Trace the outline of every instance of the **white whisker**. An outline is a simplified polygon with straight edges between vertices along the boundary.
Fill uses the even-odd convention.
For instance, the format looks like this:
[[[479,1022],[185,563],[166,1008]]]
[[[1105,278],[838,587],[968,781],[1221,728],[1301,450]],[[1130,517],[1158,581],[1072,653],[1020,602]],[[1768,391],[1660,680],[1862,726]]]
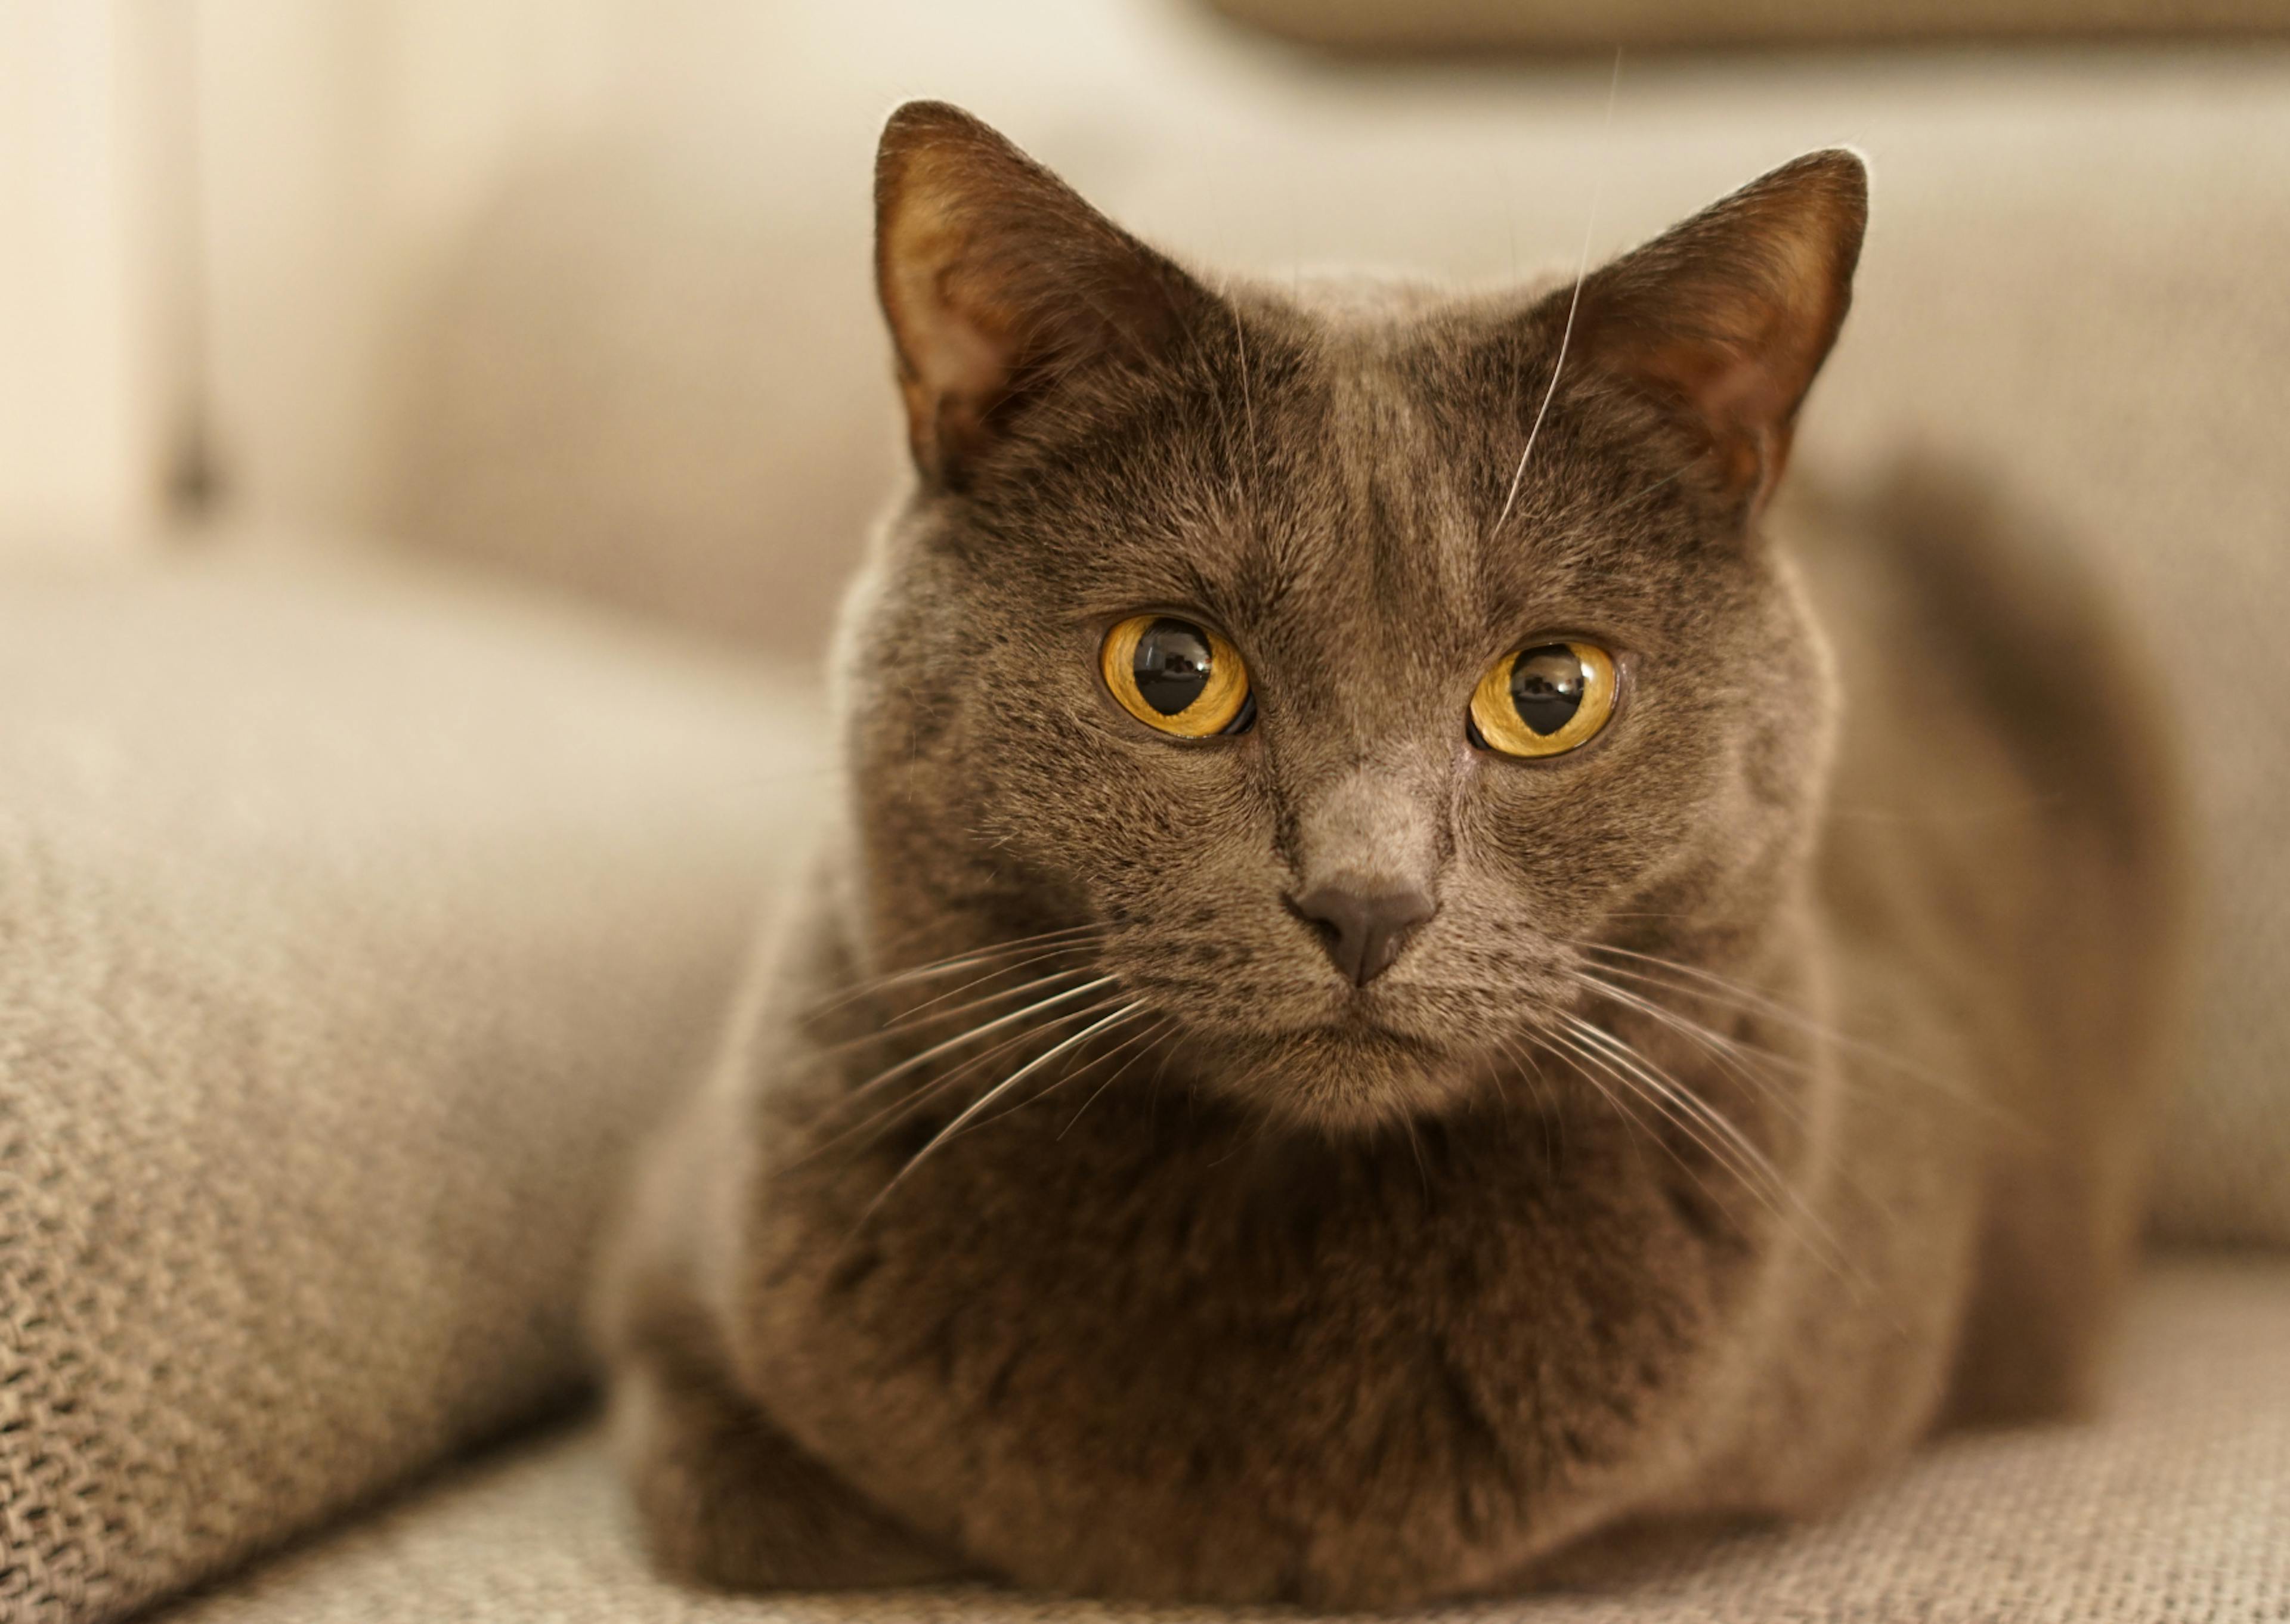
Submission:
[[[870,1032],[834,1044],[820,1052],[829,1054],[847,1052],[964,1016],[1074,978],[1097,973],[1094,966],[1077,965],[1009,985],[967,1001],[941,1008],[933,1007],[994,980],[1041,961],[1037,958],[1017,961],[902,1012]]]
[[[1697,1140],[1746,1183],[1766,1183],[1776,1188],[1786,1188],[1789,1183],[1767,1156],[1727,1117],[1656,1067],[1631,1045],[1592,1022],[1568,1013],[1561,1017],[1573,1034],[1605,1053],[1646,1092],[1649,1100],[1691,1114],[1693,1121],[1702,1123],[1722,1139],[1722,1145],[1697,1135]],[[1680,1126],[1693,1132],[1690,1122],[1681,1119]]]
[[[1651,1020],[1689,1040],[1732,1076],[1766,1094],[1791,1112],[1792,1120],[1802,1123],[1805,1117],[1800,1105],[1770,1076],[1753,1068],[1759,1064],[1781,1067],[1801,1075],[1812,1069],[1802,1061],[1725,1035],[1641,994],[1576,967],[1566,970],[1568,977],[1598,996]]]
[[[1500,532],[1512,512],[1537,437],[1551,404],[1563,371],[1575,324],[1605,177],[1603,164],[1594,188],[1561,341],[1548,385],[1515,469],[1501,510],[1489,533],[1490,537]],[[1622,57],[1618,48],[1611,80],[1603,140],[1609,145]]]
[[[939,1132],[879,1191],[853,1226],[854,1236],[893,1194],[933,1153],[973,1122],[994,1103],[1028,1077],[1058,1057],[1100,1033],[1136,1017],[1142,1005],[1133,1001],[1056,1044],[986,1092]]]
[[[1811,1075],[1812,1067],[1774,1052],[1726,1036],[1656,1002],[1576,969],[1568,973],[1599,994],[1640,1012],[1696,1043],[1729,1073],[1779,1106],[1801,1130],[1808,1126],[1810,1114],[1790,1088],[1755,1068],[1758,1062],[1783,1067],[1801,1075]],[[1898,1211],[1845,1166],[1831,1169],[1858,1199],[1887,1220],[1898,1220]]]
[[[1751,988],[1693,964],[1605,944],[1576,940],[1569,944],[1582,950],[1621,957],[1654,969],[1659,974],[1609,963],[1598,966],[1606,974],[1621,976],[1647,987],[1701,999],[1720,1007],[1766,1016],[1794,1030],[1883,1066],[1897,1076],[1917,1083],[2017,1132],[2030,1132],[2023,1121],[1992,1100],[1984,1100],[1899,1055],[1822,1022]]]
[[[1174,1026],[1173,1020],[1164,1020],[1100,1059],[1109,1059],[1129,1048],[1143,1045],[1139,1053],[1112,1074],[1085,1099],[1082,1106],[1056,1137],[1062,1140],[1098,1099],[1130,1071],[1137,1061],[1149,1052],[1151,1044]],[[1069,1077],[1063,1081],[1069,1082],[1074,1078]]]
[[[1115,984],[1119,978],[1110,973],[1053,995],[1032,1004],[964,1031],[896,1064],[847,1093],[845,1102],[858,1099],[893,1079],[908,1074],[962,1046],[1065,1002]]]
[[[1777,1219],[1789,1217],[1779,1204],[1785,1200],[1809,1228],[1799,1233],[1819,1243],[1842,1276],[1859,1276],[1860,1271],[1829,1227],[1766,1153],[1725,1114],[1651,1064],[1637,1050],[1595,1024],[1568,1013],[1560,1017],[1579,1038],[1601,1049],[1638,1084],[1652,1102],[1674,1113],[1671,1118],[1741,1181]],[[1694,1132],[1688,1117],[1705,1124],[1719,1143]]]
[[[1261,486],[1263,480],[1261,454],[1254,418],[1244,324],[1238,311],[1236,308],[1232,313],[1237,356],[1237,367],[1253,463],[1258,484]]]
[[[1031,948],[1071,938],[1074,950],[1085,946],[1085,939],[1103,934],[1105,926],[1085,924],[965,951],[920,965],[853,982],[809,1009],[807,1013],[814,1019],[856,1000],[917,980],[990,964]]]
[[[1644,1127],[1628,1101],[1585,1067],[1585,1063],[1622,1084],[1628,1095],[1643,1098],[1643,1090],[1636,1086],[1605,1058],[1568,1033],[1533,1034],[1531,1038],[1556,1058],[1571,1060],[1573,1070],[1589,1083],[1608,1103],[1627,1120]],[[1648,1135],[1676,1164],[1719,1211],[1732,1214],[1726,1204],[1684,1156],[1658,1132]],[[1687,1127],[1687,1135],[1708,1152],[1709,1147]],[[1713,1160],[1724,1161],[1711,1150]]]
[[[893,1100],[847,1128],[814,1145],[796,1159],[802,1162],[875,1130],[877,1139],[973,1074],[989,1066],[997,1060],[1075,1021],[1091,1020],[1114,1007],[1120,1000],[1117,997],[1048,1016],[977,1053],[965,1058],[909,1093]]]

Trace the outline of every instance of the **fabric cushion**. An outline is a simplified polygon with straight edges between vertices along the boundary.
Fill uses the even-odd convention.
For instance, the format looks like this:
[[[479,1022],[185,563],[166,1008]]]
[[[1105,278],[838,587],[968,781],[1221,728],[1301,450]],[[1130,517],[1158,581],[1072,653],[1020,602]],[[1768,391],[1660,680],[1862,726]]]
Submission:
[[[2179,1261],[2153,1270],[2137,1296],[2118,1398],[2096,1424],[1948,1438],[1823,1525],[1739,1540],[1707,1560],[1677,1564],[1618,1593],[1565,1595],[1440,1610],[1439,1620],[1559,1624],[1780,1624],[1784,1621],[2062,1624],[2174,1624],[2284,1617],[2290,1597],[2290,1385],[2282,1381],[2281,1348],[2290,1345],[2290,1264]],[[735,1598],[672,1588],[645,1572],[621,1488],[596,1434],[583,1430],[524,1447],[462,1473],[405,1505],[163,1615],[166,1624],[413,1624],[432,1620],[677,1624],[765,1619],[821,1624],[927,1618],[961,1624],[1070,1620],[1202,1624],[1233,1614],[1076,1604],[979,1592]]]
[[[756,892],[810,791],[807,712],[774,678],[477,592],[398,578],[205,569],[9,578],[0,591],[0,1618],[65,1621],[113,1617],[321,1519],[449,1452],[566,1400],[582,1376],[576,1316],[590,1227],[632,1132],[697,1060],[743,947]]]
[[[2288,24],[2274,0],[1609,0],[1593,7],[1560,0],[1209,0],[1227,16],[1295,41],[1344,49],[1408,52],[1495,50],[1610,52],[1619,46],[1653,48],[2053,37],[2076,39],[2281,32]]]

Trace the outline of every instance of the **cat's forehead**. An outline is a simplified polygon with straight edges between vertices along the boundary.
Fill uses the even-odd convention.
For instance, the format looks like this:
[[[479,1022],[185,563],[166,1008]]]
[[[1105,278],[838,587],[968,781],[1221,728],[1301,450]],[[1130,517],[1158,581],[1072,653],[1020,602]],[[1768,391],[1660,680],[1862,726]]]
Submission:
[[[1261,317],[1268,311],[1285,309],[1330,330],[1378,330],[1415,319],[1451,300],[1453,292],[1428,279],[1397,271],[1356,268],[1301,268],[1277,284],[1268,279],[1229,280],[1224,288],[1226,298],[1244,311]]]
[[[1573,272],[1555,268],[1510,278],[1486,287],[1453,284],[1397,269],[1369,268],[1299,268],[1285,277],[1229,278],[1223,284],[1224,297],[1254,320],[1287,315],[1328,333],[1376,337],[1401,346],[1421,342],[1439,323],[1499,324],[1572,282]]]
[[[1191,506],[1187,562],[1249,598],[1277,598],[1288,621],[1349,628],[1376,619],[1422,634],[1436,627],[1476,638],[1481,627],[1562,610],[1603,586],[1628,586],[1627,551],[1641,540],[1629,525],[1601,524],[1600,515],[1621,510],[1610,492],[1639,476],[1626,445],[1618,445],[1579,392],[1546,415],[1532,386],[1555,357],[1504,348],[1523,296],[1483,297],[1378,276],[1321,278],[1241,311],[1240,345],[1255,345],[1253,356],[1231,357],[1248,377],[1237,421],[1226,412],[1204,428],[1246,441],[1229,460],[1231,491]]]
[[[1575,377],[1541,411],[1556,348],[1520,318],[1532,292],[1477,295],[1398,279],[1347,274],[1272,288],[1231,288],[1183,349],[1187,360],[1103,419],[1059,417],[1017,474],[992,493],[994,580],[1026,583],[1030,604],[1045,587],[1082,618],[1113,616],[1149,605],[1202,612],[1268,653],[1285,650],[1321,665],[1346,648],[1410,644],[1468,665],[1518,635],[1617,626],[1664,590],[1645,565],[1657,556],[1632,494],[1657,479]]]

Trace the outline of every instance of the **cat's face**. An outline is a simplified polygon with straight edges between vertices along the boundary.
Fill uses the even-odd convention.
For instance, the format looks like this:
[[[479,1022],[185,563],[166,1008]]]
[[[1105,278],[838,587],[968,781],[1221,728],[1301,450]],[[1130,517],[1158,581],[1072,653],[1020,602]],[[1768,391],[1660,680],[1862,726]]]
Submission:
[[[1186,1075],[1285,1116],[1339,1126],[1437,1108],[1527,1052],[1581,995],[1574,943],[1755,926],[1794,883],[1822,780],[1830,697],[1817,641],[1780,565],[1749,529],[1785,452],[1788,422],[1839,320],[1859,225],[1858,165],[1840,156],[1798,164],[1584,284],[1453,300],[1397,285],[1213,292],[1119,234],[977,124],[947,108],[904,110],[885,141],[883,272],[923,481],[858,600],[844,669],[874,918],[884,927],[941,924],[941,942],[1094,924],[1093,960]]]

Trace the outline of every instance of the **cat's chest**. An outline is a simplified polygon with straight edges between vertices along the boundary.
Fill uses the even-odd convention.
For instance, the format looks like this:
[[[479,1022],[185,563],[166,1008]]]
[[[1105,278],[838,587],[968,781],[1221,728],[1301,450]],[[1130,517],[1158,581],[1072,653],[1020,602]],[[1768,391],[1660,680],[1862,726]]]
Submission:
[[[1117,1517],[1165,1564],[1187,1550],[1297,1554],[1325,1540],[1389,1541],[1393,1553],[1504,1545],[1544,1488],[1595,1479],[1680,1390],[1723,1279],[1662,1201],[1578,1135],[1564,1155],[1536,1129],[1476,1124],[1477,1139],[1325,1154],[1179,1141],[1147,1156],[1114,1120],[1091,1137],[1021,1132],[921,1163],[854,1233],[852,1190],[821,1174],[760,1189],[747,1317],[753,1381],[789,1430],[886,1504],[968,1548],[1053,1566],[1075,1516]]]

